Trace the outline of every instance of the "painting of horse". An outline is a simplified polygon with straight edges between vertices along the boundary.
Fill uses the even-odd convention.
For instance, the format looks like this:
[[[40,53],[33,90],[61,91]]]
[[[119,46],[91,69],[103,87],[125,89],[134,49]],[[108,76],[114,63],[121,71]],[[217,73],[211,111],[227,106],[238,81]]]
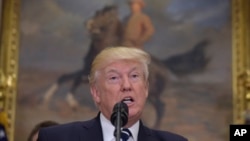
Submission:
[[[68,81],[73,81],[73,85],[71,86],[70,90],[66,96],[66,100],[71,108],[74,109],[78,107],[79,105],[78,101],[74,98],[74,94],[78,86],[82,83],[88,83],[87,77],[90,71],[90,67],[94,57],[103,49],[107,47],[121,46],[121,43],[119,37],[121,37],[122,27],[121,21],[119,21],[118,13],[116,6],[110,5],[112,6],[106,6],[102,9],[97,11],[93,17],[86,21],[86,27],[90,34],[91,39],[90,48],[85,58],[85,63],[84,67],[80,70],[73,72],[69,74],[64,74],[57,79],[56,83],[51,86],[44,95],[44,99],[43,103],[47,107],[51,98],[56,92],[62,84]],[[164,103],[160,100],[161,93],[162,93],[167,82],[167,73],[162,70],[163,65],[158,59],[154,58],[150,67],[150,85],[149,100],[155,108],[157,116],[154,126],[156,129],[160,125],[161,121],[164,111]]]
[[[208,0],[192,0],[187,4],[183,4],[184,0],[157,0],[153,2],[145,0],[146,5],[143,11],[149,15],[155,27],[155,34],[145,45],[145,50],[152,56],[152,62],[149,67],[150,71],[149,81],[150,85],[148,100],[143,115],[143,120],[145,124],[153,128],[172,131],[183,135],[192,140],[208,140],[223,141],[227,135],[227,126],[230,120],[231,110],[231,63],[230,41],[231,37],[230,26],[230,6],[227,0],[220,1]],[[92,100],[88,86],[88,76],[91,64],[96,54],[108,46],[121,46],[121,37],[123,33],[124,17],[129,14],[127,2],[107,0],[100,1],[96,0],[90,1],[84,0],[71,2],[64,0],[49,1],[51,0],[36,1],[24,0],[21,5],[21,30],[22,40],[20,50],[20,61],[17,107],[16,136],[20,141],[24,141],[33,125],[41,121],[50,119],[63,123],[78,120],[85,120],[96,115],[98,111]]]

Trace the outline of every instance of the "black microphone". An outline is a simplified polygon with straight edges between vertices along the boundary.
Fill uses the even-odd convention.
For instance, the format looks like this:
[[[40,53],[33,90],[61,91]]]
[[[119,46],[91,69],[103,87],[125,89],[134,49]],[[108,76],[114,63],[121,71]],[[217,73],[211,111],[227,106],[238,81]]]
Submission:
[[[128,120],[128,108],[127,104],[126,104],[122,102],[119,102],[114,105],[113,112],[111,116],[111,122],[115,127],[114,136],[116,137],[116,141],[120,141],[120,137],[121,127],[125,126],[127,124]]]

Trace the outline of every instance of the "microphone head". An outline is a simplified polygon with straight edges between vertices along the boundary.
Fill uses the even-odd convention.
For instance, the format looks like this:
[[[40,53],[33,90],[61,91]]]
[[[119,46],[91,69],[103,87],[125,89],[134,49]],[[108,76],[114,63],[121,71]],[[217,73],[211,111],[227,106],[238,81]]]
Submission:
[[[126,125],[128,121],[128,108],[127,104],[126,104],[123,102],[119,102],[115,104],[113,110],[113,112],[111,116],[111,120],[110,118],[112,124],[115,126],[116,126],[117,122],[117,117],[119,112],[120,112],[121,126],[122,127]]]

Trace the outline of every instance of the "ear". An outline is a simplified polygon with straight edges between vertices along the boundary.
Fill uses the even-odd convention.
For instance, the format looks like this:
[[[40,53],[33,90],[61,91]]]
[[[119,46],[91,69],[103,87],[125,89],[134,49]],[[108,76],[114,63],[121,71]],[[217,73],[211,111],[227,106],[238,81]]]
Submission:
[[[91,94],[93,99],[96,104],[99,104],[100,102],[100,94],[98,90],[95,85],[92,85],[90,88]]]

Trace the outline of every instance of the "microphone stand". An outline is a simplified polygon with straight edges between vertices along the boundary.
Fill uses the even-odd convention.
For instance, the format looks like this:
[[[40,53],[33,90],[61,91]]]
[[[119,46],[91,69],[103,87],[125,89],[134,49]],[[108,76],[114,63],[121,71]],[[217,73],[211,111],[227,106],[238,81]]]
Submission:
[[[122,125],[121,121],[122,123],[121,118],[121,109],[120,111],[121,107],[121,105],[119,102],[118,107],[119,109],[117,113],[116,122],[115,130],[116,132],[115,131],[116,137],[116,141],[120,141],[121,131],[121,123]]]
[[[125,103],[121,102],[120,102],[116,104],[115,105],[113,109],[113,112],[110,119],[111,123],[115,126],[114,136],[116,137],[116,141],[120,141],[121,133],[121,127],[125,126],[127,124],[128,120],[128,107]]]

